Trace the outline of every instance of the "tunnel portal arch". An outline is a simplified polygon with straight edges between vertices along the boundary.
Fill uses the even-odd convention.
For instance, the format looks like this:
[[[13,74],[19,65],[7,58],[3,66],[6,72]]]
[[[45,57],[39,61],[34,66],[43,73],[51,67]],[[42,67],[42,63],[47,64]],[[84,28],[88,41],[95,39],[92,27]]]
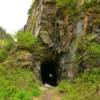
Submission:
[[[55,61],[51,59],[46,59],[48,60],[44,60],[41,65],[41,79],[43,84],[47,84],[46,83],[53,86],[57,86],[58,74],[58,68],[59,66],[56,61]]]

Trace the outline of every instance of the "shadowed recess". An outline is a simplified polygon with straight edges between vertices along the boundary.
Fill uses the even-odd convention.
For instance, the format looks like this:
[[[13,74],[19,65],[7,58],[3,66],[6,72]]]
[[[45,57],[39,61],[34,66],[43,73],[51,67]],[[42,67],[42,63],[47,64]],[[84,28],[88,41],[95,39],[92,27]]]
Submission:
[[[43,61],[42,65],[41,63],[41,75],[42,83],[44,84],[48,84],[53,86],[57,86],[57,63],[53,60],[50,59],[48,60]]]

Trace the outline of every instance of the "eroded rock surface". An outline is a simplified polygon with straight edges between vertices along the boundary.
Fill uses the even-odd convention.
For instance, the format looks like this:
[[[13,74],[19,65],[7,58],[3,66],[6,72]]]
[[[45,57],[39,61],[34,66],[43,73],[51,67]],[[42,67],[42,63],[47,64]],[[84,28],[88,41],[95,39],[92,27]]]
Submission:
[[[89,34],[93,33],[98,35],[97,41],[100,41],[100,7],[99,9],[100,4],[98,2],[98,4],[91,7],[87,8],[84,7],[73,11],[71,11],[65,7],[59,7],[54,0],[36,0],[34,4],[34,6],[32,10],[32,14],[30,15],[29,16],[25,29],[25,31],[30,31],[36,36],[40,38],[47,48],[48,53],[52,54],[51,55],[51,58],[56,60],[59,64],[58,73],[60,73],[60,79],[62,79],[73,78],[76,74],[78,70],[77,70],[78,68],[76,64],[76,58],[77,58],[76,54],[78,47],[80,40],[81,42],[81,37],[87,34]],[[39,63],[37,68],[40,70],[39,67]],[[41,62],[40,63],[41,65]]]

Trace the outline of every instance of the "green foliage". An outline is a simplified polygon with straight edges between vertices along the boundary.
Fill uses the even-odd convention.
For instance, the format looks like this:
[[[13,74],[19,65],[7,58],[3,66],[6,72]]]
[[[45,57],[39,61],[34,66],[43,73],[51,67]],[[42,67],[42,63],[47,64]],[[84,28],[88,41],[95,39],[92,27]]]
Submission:
[[[37,38],[32,35],[32,33],[28,32],[23,33],[25,32],[19,32],[18,34],[17,32],[16,38],[18,43],[28,48],[32,48],[34,44],[37,44],[38,42]]]
[[[1,40],[0,38],[0,48],[7,48],[5,49],[10,50],[14,44],[14,40],[8,39]]]
[[[40,93],[39,86],[40,85],[36,84],[36,81],[33,74],[30,70],[26,69],[21,69],[23,68],[17,69],[15,69],[11,68],[13,69],[9,68],[12,66],[8,65],[10,66],[6,66],[2,64],[2,66],[0,63],[0,100],[32,100],[33,96],[39,96],[41,92]]]
[[[75,7],[75,6],[77,2],[77,0],[56,0],[58,5],[61,6],[66,6],[71,7]]]
[[[72,8],[77,9],[78,8],[79,10],[79,7],[83,7],[84,6],[88,8],[94,5],[95,4],[99,4],[100,2],[99,0],[56,0],[56,1],[58,5],[58,6],[70,8],[71,9]]]
[[[88,83],[88,81],[92,83],[98,83],[99,82],[100,74],[100,69],[98,68],[94,68],[89,71],[87,72],[84,72],[83,76],[81,73],[79,80],[81,77],[82,81],[87,81]]]
[[[80,42],[79,49],[80,52],[78,52],[81,57],[82,55],[86,54],[85,58],[87,58],[84,60],[92,66],[96,66],[99,62],[100,54],[100,44],[96,41],[95,40],[97,36],[93,34],[89,35],[91,34],[84,36],[81,40]]]
[[[99,79],[100,77],[100,69],[98,68],[99,69],[94,69],[91,71],[87,73],[82,74],[82,75],[74,80],[73,81],[73,82],[66,81],[62,81],[59,85],[58,88],[59,92],[65,92],[66,94],[66,96],[62,99],[65,100],[99,100],[99,97],[98,92],[100,92],[100,90],[97,91],[100,81]]]
[[[8,55],[6,50],[3,48],[1,49],[0,50],[0,62],[4,61],[7,57],[7,55]]]
[[[5,38],[0,39],[0,62],[4,61],[7,57],[9,52],[12,48],[14,44],[14,41],[12,37],[10,36],[12,35],[6,34],[5,33]]]
[[[0,39],[0,48],[6,47],[7,45],[7,41],[2,39]]]
[[[33,7],[34,9],[35,0],[33,0],[32,4],[29,10],[28,11],[28,15],[31,15],[32,13]]]
[[[0,62],[3,62],[3,64],[0,64],[0,100],[32,100],[33,96],[39,96],[41,92],[39,88],[39,86],[36,82],[36,79],[35,79],[33,74],[32,71],[31,71],[27,68],[28,69],[23,69],[19,66],[17,66],[22,64],[23,63],[19,64],[19,62],[17,62],[17,57],[16,55],[17,51],[15,51],[13,55],[9,55],[9,51],[14,48],[12,46],[14,45],[14,47],[16,46],[14,41],[12,37],[8,34],[5,39],[1,39],[0,42]],[[31,47],[33,51],[34,47],[33,49],[34,44],[37,48],[37,45],[39,45],[39,43],[37,39],[38,38],[33,37],[31,33],[24,33],[22,32],[17,34],[17,41],[18,39],[17,43],[20,44],[20,45],[26,47],[23,49],[27,48],[31,50]],[[8,58],[6,57],[9,56]]]
[[[81,41],[79,43],[77,51],[77,59],[80,58],[79,61],[80,62],[84,62],[86,63],[82,65],[78,65],[80,66],[81,69],[81,67],[86,68],[83,72],[84,73],[79,74],[79,76],[71,82],[67,81],[62,81],[58,87],[58,90],[61,92],[65,92],[66,94],[66,96],[62,99],[65,100],[98,100],[100,99],[98,93],[99,91],[100,93],[100,88],[98,91],[98,87],[100,82],[99,78],[100,80],[100,67],[99,69],[100,63],[100,44],[96,40],[97,36],[94,34],[86,34],[86,35],[81,37]],[[76,63],[74,64],[77,64],[77,60]]]
[[[35,56],[36,54],[37,57],[42,56],[40,57],[44,56],[44,53],[45,49],[43,45],[39,40],[37,37],[33,36],[34,35],[30,32],[19,32],[19,34],[18,32],[16,36],[17,42],[17,44],[21,47],[28,50],[29,51]]]
[[[87,48],[89,52],[93,54],[98,54],[96,55],[100,56],[100,44],[95,42],[91,42],[90,44],[89,42],[89,46]]]

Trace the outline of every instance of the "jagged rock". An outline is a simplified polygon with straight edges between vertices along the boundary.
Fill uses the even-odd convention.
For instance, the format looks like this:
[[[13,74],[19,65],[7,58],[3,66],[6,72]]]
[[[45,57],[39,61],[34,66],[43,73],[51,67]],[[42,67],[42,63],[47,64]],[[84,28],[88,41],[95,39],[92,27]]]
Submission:
[[[33,64],[33,57],[31,53],[27,51],[19,51],[18,53],[17,51],[16,58],[17,56],[17,61],[20,65],[18,66],[23,67],[34,67]]]
[[[87,8],[81,8],[80,6],[80,10],[70,11],[68,11],[69,9],[62,7],[57,6],[56,2],[52,0],[36,0],[35,5],[32,11],[33,11],[27,22],[25,29],[25,31],[29,31],[31,30],[34,35],[40,38],[47,48],[47,52],[51,54],[50,58],[51,58],[56,61],[59,65],[58,69],[59,79],[65,79],[72,78],[76,75],[78,68],[77,70],[76,61],[77,57],[76,55],[78,46],[80,41],[81,41],[81,37],[87,34],[95,33],[96,34],[100,34],[100,23],[98,24],[95,23],[96,18],[100,13],[99,5],[96,6],[91,9],[92,8],[85,9]],[[38,61],[37,73],[41,73],[40,72],[42,61]],[[94,9],[97,7],[99,9]],[[43,60],[45,60],[44,58]]]
[[[45,44],[51,44],[52,42],[49,36],[48,37],[48,32],[44,31],[42,31],[40,35],[41,38]]]
[[[10,57],[9,55],[7,59],[4,63],[11,67],[16,68],[21,68],[19,67],[33,69],[35,67],[34,58],[32,54],[28,51],[24,50],[19,50],[21,51],[16,51],[12,53],[10,53]]]

